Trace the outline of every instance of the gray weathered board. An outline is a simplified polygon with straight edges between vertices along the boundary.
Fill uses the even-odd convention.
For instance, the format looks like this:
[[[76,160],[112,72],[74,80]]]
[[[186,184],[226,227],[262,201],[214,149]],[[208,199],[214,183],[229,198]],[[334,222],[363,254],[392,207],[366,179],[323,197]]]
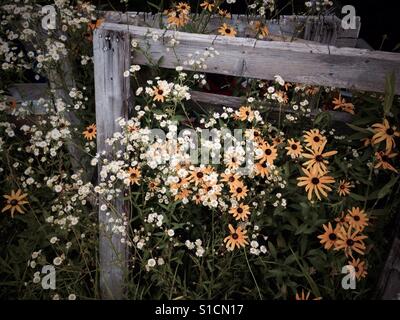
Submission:
[[[98,153],[106,152],[107,155],[112,157],[113,148],[106,143],[106,139],[111,138],[114,133],[121,130],[116,121],[119,118],[128,118],[128,104],[130,93],[130,85],[129,78],[123,77],[123,71],[129,69],[130,61],[130,43],[128,33],[115,32],[111,35],[106,35],[102,30],[96,30],[94,34],[94,67],[97,135],[97,149]],[[102,299],[122,299],[125,295],[123,283],[125,282],[127,259],[127,245],[121,241],[122,236],[112,231],[113,224],[108,220],[112,217],[116,219],[121,218],[122,213],[129,215],[129,209],[126,202],[119,198],[109,201],[100,201],[99,209],[104,202],[113,213],[107,217],[107,211],[99,210],[99,216],[100,232],[99,239],[100,271],[100,287]],[[98,171],[102,169],[100,163]]]
[[[139,14],[133,17],[115,12],[112,19],[109,17],[94,34],[94,56],[95,70],[96,112],[98,131],[98,152],[105,151],[112,157],[112,151],[103,141],[119,130],[114,119],[127,116],[129,104],[129,81],[123,77],[124,71],[128,70],[130,63],[146,65],[151,64],[145,56],[136,51],[131,62],[130,39],[135,39],[144,49],[150,43],[147,54],[156,62],[162,57],[160,67],[171,68],[181,65],[186,70],[192,70],[191,66],[183,64],[189,54],[193,54],[197,51],[201,52],[212,46],[219,51],[220,55],[208,60],[206,70],[199,70],[205,72],[261,79],[273,79],[275,75],[281,75],[286,81],[300,83],[379,92],[383,92],[386,75],[394,72],[398,80],[400,76],[400,55],[398,54],[350,48],[339,48],[334,46],[305,42],[262,41],[248,38],[230,38],[213,35],[197,34],[162,30],[145,26],[136,26],[132,24],[143,24],[145,19]],[[120,238],[105,229],[101,229],[100,241],[101,289],[103,298],[124,298],[124,278],[127,265],[127,248],[121,243]],[[234,105],[240,103],[237,98],[229,99],[225,97],[193,92],[194,99],[201,102],[210,103],[213,99]],[[114,203],[116,214],[123,212],[129,213],[122,199],[115,199]],[[167,51],[168,38],[172,36],[181,43],[173,50]],[[104,227],[108,224],[104,212],[99,211],[99,220]],[[156,43],[149,35],[157,34],[160,38]],[[395,92],[400,94],[400,81],[397,81]],[[330,43],[333,38],[340,39],[337,35],[324,39]],[[348,39],[357,39],[358,32]],[[313,40],[312,31],[306,31]],[[333,113],[340,117],[340,113]]]
[[[396,53],[373,51],[363,49],[330,47],[326,45],[271,41],[263,41],[247,38],[234,38],[212,35],[196,34],[129,25],[110,23],[105,22],[100,29],[104,31],[111,31],[126,32],[144,48],[149,44],[147,51],[147,56],[151,56],[153,61],[161,61],[160,66],[164,68],[174,68],[178,65],[182,65],[185,70],[193,70],[189,64],[185,65],[183,61],[188,60],[188,54],[193,54],[197,51],[201,52],[210,47],[215,48],[221,55],[208,60],[205,72],[261,79],[273,79],[275,75],[280,75],[287,81],[291,82],[377,92],[384,92],[386,77],[391,73],[395,73],[396,79],[400,79],[400,55]],[[151,64],[146,55],[136,53],[133,60],[138,64]],[[168,40],[173,37],[179,41],[179,45],[172,50],[167,51]],[[400,81],[397,81],[395,90],[398,95],[400,92]],[[158,35],[161,41],[153,41],[150,35]]]

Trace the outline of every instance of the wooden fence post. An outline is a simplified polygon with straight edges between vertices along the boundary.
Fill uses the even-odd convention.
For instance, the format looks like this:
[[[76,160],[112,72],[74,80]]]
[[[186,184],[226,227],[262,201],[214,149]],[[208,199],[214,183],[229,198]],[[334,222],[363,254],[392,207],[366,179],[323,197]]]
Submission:
[[[130,62],[130,47],[129,34],[122,32],[105,31],[100,28],[94,32],[94,67],[97,133],[97,149],[98,153],[105,151],[108,157],[112,159],[112,148],[104,142],[115,133],[121,130],[115,120],[120,117],[127,119],[128,113],[128,104],[130,93],[129,77],[124,77],[124,71],[129,70]],[[107,211],[100,210],[103,200],[99,202],[99,223],[100,227],[99,234],[100,276],[100,290],[102,299],[122,299],[126,297],[124,288],[127,266],[127,249],[126,244],[121,242],[121,235],[112,233],[112,224],[109,220],[111,216],[121,219],[122,213],[129,214],[129,209],[124,200],[117,198],[112,201],[113,215],[107,216]]]

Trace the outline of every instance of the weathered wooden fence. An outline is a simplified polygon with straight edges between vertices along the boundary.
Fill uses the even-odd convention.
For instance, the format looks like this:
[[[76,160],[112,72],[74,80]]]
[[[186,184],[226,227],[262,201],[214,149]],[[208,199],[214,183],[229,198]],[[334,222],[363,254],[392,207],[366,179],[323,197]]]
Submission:
[[[188,33],[162,30],[157,28],[156,21],[163,21],[159,16],[152,17],[153,28],[146,25],[146,14],[124,13],[106,13],[106,21],[95,31],[94,38],[95,87],[96,95],[96,116],[98,135],[98,152],[106,151],[111,156],[111,151],[105,143],[105,139],[110,138],[114,132],[119,130],[114,119],[120,117],[127,117],[129,109],[132,105],[130,96],[129,79],[123,76],[124,71],[129,70],[130,63],[148,65],[148,58],[136,52],[131,62],[130,39],[134,39],[143,47],[148,47],[148,53],[154,61],[161,61],[160,68],[175,68],[178,64],[187,70],[193,70],[189,64],[182,64],[188,55],[213,47],[222,54],[207,61],[208,68],[205,72],[260,79],[272,79],[279,74],[287,81],[314,85],[318,85],[378,92],[384,92],[385,77],[394,71],[396,79],[400,79],[400,54],[343,47],[330,46],[332,43],[340,46],[349,45],[354,46],[357,39],[359,27],[351,35],[338,27],[334,27],[333,35],[318,38],[315,32],[308,31],[309,40],[321,40],[324,44],[306,41],[264,41],[242,37],[232,38],[213,35]],[[102,297],[106,299],[124,299],[124,282],[127,266],[127,249],[119,237],[111,232],[111,227],[105,212],[99,210],[100,232],[100,281]],[[192,97],[195,101],[214,104],[216,102],[237,107],[241,101],[237,98],[221,96],[199,92],[193,92]],[[116,214],[129,213],[128,208],[121,199],[115,199],[113,205],[116,209]],[[248,22],[244,17],[238,17],[233,24],[245,33]],[[179,41],[179,45],[172,50],[167,51],[168,40],[172,37]],[[348,115],[338,112],[331,112],[337,121],[348,121]],[[160,40],[156,42],[149,40],[149,34],[158,36]],[[395,92],[400,95],[400,81],[397,81]],[[288,36],[283,33],[281,39],[286,40]],[[337,25],[333,19],[333,25]]]

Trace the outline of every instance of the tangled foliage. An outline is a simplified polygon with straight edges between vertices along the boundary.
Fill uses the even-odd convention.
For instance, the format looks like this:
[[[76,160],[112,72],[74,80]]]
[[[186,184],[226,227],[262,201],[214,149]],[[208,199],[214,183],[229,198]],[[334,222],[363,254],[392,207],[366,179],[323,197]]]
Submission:
[[[189,54],[186,61],[177,61],[175,70],[165,70],[149,58],[147,67],[133,65],[122,75],[131,79],[135,100],[126,119],[115,119],[121,129],[105,142],[113,153],[96,152],[97,128],[95,122],[93,66],[91,57],[93,33],[103,22],[93,5],[79,2],[73,5],[61,0],[55,2],[58,18],[57,30],[45,32],[40,28],[42,13],[33,1],[14,1],[1,6],[0,55],[2,68],[0,109],[1,203],[0,298],[99,299],[98,230],[105,230],[119,237],[129,250],[128,271],[126,275],[127,297],[134,299],[355,299],[371,297],[390,242],[386,228],[399,208],[398,141],[399,98],[393,95],[393,80],[389,76],[385,95],[290,83],[277,75],[274,80],[228,79],[230,94],[242,98],[239,108],[199,106],[191,100],[191,90],[212,91],[219,80],[205,74],[208,61],[225,57],[212,47]],[[218,25],[213,32],[230,37],[239,35],[238,27],[229,25],[230,14],[224,1],[203,1],[196,16],[188,3],[175,3],[162,12],[166,29],[208,34],[212,14],[218,15]],[[265,39],[271,35],[264,17],[273,17],[277,9],[274,1],[253,1],[248,8],[253,20],[249,25],[254,37]],[[12,98],[10,89],[13,83],[33,80],[50,84],[43,98],[32,101]],[[131,39],[132,53],[149,57],[150,43],[165,41],[149,31],[145,40]],[[345,290],[341,287],[343,266],[354,266],[357,290]],[[55,267],[57,281],[55,290],[43,290],[43,266]],[[305,8],[309,13],[321,12],[333,5],[328,0],[318,4],[306,3]],[[172,35],[165,47],[168,53],[179,45],[179,40]],[[98,211],[107,218],[105,225],[98,222]],[[337,115],[350,119],[345,123],[336,121]],[[123,209],[115,204],[123,200],[126,204]]]

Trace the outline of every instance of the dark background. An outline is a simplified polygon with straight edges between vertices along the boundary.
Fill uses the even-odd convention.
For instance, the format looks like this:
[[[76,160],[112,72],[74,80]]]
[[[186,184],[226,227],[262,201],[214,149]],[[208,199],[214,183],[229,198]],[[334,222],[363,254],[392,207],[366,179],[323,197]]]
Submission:
[[[365,40],[375,49],[381,49],[385,51],[393,51],[396,46],[400,43],[400,22],[399,13],[395,1],[361,0],[340,0],[335,2],[338,8],[335,15],[342,17],[340,8],[345,5],[351,5],[355,6],[357,15],[361,17],[362,24],[360,38]],[[131,11],[155,11],[154,7],[148,4],[148,0],[128,0],[127,10]],[[116,10],[124,11],[126,7],[117,0],[94,0],[93,3],[97,4],[99,9]],[[231,13],[244,13],[247,7],[246,0],[236,0],[236,4],[232,5],[224,5]],[[300,11],[304,9],[304,4],[305,0],[293,0],[294,7]],[[162,1],[164,4],[164,8],[168,7],[172,1],[167,0],[163,1],[157,0],[150,1],[158,6]],[[282,7],[290,0],[277,0],[278,7]],[[292,14],[292,6],[288,6],[288,8],[281,13],[283,14]],[[196,0],[190,0],[193,9],[200,3]],[[384,42],[383,39],[386,34],[387,38]]]

